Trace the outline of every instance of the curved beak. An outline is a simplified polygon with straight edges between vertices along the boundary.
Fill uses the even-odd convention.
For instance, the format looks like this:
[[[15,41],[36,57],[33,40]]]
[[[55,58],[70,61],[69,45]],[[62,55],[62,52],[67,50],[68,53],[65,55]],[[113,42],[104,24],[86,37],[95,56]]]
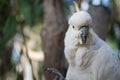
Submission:
[[[81,36],[80,44],[86,43],[87,41],[89,30],[89,28],[87,27],[82,27],[80,30],[80,38]]]

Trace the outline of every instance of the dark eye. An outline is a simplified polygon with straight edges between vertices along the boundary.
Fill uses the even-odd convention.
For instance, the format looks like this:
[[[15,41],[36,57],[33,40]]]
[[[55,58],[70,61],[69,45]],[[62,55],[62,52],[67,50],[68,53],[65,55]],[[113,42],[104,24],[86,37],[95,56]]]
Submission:
[[[75,28],[74,24],[72,27]]]

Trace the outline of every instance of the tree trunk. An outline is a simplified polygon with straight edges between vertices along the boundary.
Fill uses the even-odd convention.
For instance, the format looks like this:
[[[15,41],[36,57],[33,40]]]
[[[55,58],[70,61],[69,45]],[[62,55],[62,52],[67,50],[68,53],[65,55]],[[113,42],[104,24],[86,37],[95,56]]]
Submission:
[[[109,12],[105,7],[101,6],[90,6],[89,10],[88,11],[91,15],[93,19],[93,29],[101,39],[106,40],[106,39],[108,35],[109,26],[110,14]]]
[[[2,59],[0,65],[0,80],[6,80],[6,75],[8,71],[9,67],[11,64],[11,56],[12,48],[10,47],[6,47],[6,50],[4,47],[3,51],[4,50],[2,55]]]
[[[55,68],[59,70],[62,74],[65,74],[65,63],[64,59],[65,61],[64,54],[64,38],[67,27],[67,24],[65,18],[63,9],[63,5],[62,0],[44,0],[44,25],[42,29],[41,36],[42,40],[42,44],[43,50],[45,55],[44,68],[49,67]],[[45,73],[45,80],[53,80],[54,76],[50,74]]]

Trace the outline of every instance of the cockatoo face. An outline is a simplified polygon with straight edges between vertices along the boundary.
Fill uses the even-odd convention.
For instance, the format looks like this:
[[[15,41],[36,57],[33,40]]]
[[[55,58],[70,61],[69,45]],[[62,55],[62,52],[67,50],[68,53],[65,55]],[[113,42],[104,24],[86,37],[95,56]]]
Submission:
[[[80,44],[82,44],[86,43],[89,33],[89,30],[92,24],[92,20],[90,15],[88,15],[90,14],[84,11],[80,11],[75,13],[70,17],[69,22],[69,24],[72,28],[73,29],[75,30],[72,30],[79,33],[79,40]]]

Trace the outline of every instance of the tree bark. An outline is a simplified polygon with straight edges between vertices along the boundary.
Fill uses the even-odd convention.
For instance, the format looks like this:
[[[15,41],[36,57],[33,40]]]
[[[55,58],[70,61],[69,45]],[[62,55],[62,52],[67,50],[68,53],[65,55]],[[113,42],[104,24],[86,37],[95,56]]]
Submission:
[[[63,5],[62,0],[44,0],[44,25],[41,32],[42,44],[43,50],[45,55],[44,68],[49,67],[55,68],[59,70],[62,74],[65,74],[65,63],[64,59],[65,61],[64,54],[64,38],[67,27],[67,24],[65,18],[63,9]],[[53,80],[54,76],[50,74],[45,73],[45,80]]]
[[[106,40],[106,39],[108,35],[109,28],[110,14],[108,10],[109,9],[104,8],[106,7],[100,6],[93,6],[91,5],[88,11],[91,15],[93,19],[93,29],[101,39]]]
[[[5,48],[7,49],[3,48],[4,52],[3,50],[4,55],[3,53],[2,58],[0,65],[0,80],[6,80],[6,75],[8,71],[9,67],[11,64],[11,54],[12,50],[11,52],[12,48],[11,47],[7,47]]]

